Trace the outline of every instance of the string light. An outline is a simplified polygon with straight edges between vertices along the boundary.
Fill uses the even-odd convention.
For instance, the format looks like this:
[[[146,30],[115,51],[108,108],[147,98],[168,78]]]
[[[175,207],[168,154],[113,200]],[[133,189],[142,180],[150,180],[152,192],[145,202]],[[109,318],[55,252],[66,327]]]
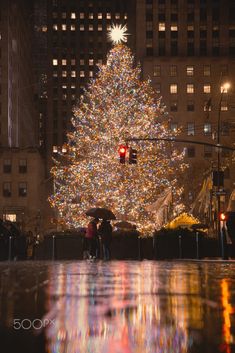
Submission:
[[[123,44],[118,44],[111,49],[108,56],[106,65],[98,65],[99,71],[96,78],[91,81],[74,112],[72,123],[74,128],[72,132],[68,133],[67,154],[59,155],[51,171],[54,178],[55,191],[49,200],[52,206],[58,209],[61,221],[65,223],[67,227],[75,227],[87,225],[86,210],[92,207],[108,207],[116,214],[117,219],[130,221],[136,224],[139,230],[150,232],[158,226],[147,211],[146,207],[155,202],[158,196],[167,188],[172,187],[174,198],[174,210],[180,211],[183,207],[180,200],[182,189],[179,185],[178,180],[185,168],[184,155],[175,150],[170,142],[162,142],[152,143],[142,142],[137,145],[133,144],[132,147],[138,150],[138,165],[119,164],[118,146],[125,145],[126,138],[134,136],[139,138],[172,136],[172,132],[167,127],[167,116],[162,115],[162,103],[156,96],[149,80],[145,81],[140,80],[141,70],[139,66],[133,67],[134,59],[129,48]]]

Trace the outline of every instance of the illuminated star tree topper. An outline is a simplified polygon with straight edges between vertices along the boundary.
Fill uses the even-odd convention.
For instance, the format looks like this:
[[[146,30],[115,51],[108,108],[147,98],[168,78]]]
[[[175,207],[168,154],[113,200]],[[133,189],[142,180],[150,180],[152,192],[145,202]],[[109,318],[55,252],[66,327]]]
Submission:
[[[125,25],[122,26],[121,24],[117,25],[112,24],[111,28],[108,34],[108,37],[110,41],[112,41],[113,44],[118,44],[123,42],[126,43],[127,41],[127,34],[128,36],[127,30],[127,26]]]

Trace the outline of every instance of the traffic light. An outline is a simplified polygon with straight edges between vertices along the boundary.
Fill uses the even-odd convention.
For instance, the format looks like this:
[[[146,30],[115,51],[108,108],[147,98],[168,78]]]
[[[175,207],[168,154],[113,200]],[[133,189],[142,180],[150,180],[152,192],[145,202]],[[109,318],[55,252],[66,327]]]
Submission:
[[[227,221],[228,216],[227,215],[226,213],[222,212],[220,212],[219,215],[219,220],[222,221]]]
[[[126,153],[128,148],[128,147],[124,145],[120,145],[119,148],[118,152],[119,152],[120,159],[120,163],[125,164]]]
[[[129,164],[137,164],[137,150],[132,148],[130,148],[129,155]]]

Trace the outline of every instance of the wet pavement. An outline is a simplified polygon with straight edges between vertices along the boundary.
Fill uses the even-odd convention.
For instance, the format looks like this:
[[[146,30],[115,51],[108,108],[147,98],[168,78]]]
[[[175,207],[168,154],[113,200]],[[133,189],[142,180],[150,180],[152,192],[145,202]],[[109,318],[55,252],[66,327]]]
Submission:
[[[47,352],[58,353],[199,353],[235,352],[235,263],[195,262],[197,263],[183,262],[125,261],[97,262],[80,261],[76,262],[36,262],[0,263],[0,343],[4,353],[10,352],[39,353]]]

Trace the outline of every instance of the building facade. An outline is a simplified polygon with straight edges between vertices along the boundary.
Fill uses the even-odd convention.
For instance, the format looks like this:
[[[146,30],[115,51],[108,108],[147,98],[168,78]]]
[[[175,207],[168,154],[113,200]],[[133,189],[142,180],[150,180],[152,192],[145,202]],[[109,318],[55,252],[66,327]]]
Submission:
[[[42,203],[42,189],[44,178],[44,164],[39,150],[38,135],[38,121],[36,110],[34,92],[38,83],[34,75],[32,55],[32,21],[33,9],[31,1],[17,0],[4,0],[0,2],[0,185],[0,218],[17,222],[24,229],[29,229],[36,231],[43,208]]]
[[[200,141],[211,144],[218,143],[234,147],[235,135],[235,7],[234,1],[203,0],[136,0],[136,21],[138,28],[136,39],[136,54],[142,65],[144,78],[150,77],[153,85],[165,104],[169,115],[169,129],[174,130],[181,129],[180,137],[192,141]],[[180,145],[185,151],[186,159],[190,167],[187,173],[185,183],[185,203],[191,205],[198,192],[198,187],[208,173],[218,168],[218,152],[214,147],[207,145],[199,145],[188,142]],[[227,194],[220,201],[226,201],[234,188],[235,178],[235,169],[232,153],[224,149],[220,155],[220,166],[225,172],[224,188]]]

